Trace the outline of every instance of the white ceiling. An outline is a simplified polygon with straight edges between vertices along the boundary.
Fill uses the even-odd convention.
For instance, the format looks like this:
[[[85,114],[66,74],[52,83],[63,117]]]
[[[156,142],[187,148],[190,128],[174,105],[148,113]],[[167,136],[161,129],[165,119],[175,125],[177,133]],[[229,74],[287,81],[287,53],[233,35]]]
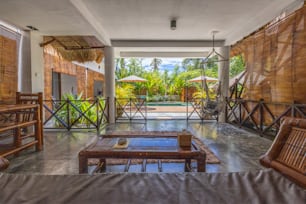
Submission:
[[[211,46],[211,42],[205,44],[202,49],[194,45],[198,42],[211,40],[212,36],[211,33],[214,29],[219,31],[215,38],[222,44],[231,45],[270,21],[283,12],[289,12],[303,4],[304,0],[184,0],[0,0],[0,19],[25,29],[27,25],[31,25],[37,28],[42,35],[94,35],[106,45],[115,45],[119,54],[121,51],[128,52],[130,46],[133,53],[143,51],[155,53],[159,51],[166,52],[200,52]],[[170,30],[170,20],[174,18],[177,19],[177,30]],[[135,42],[140,40],[144,43],[138,43],[135,47]],[[184,46],[180,45],[181,40],[185,42]],[[163,42],[172,42],[170,46]],[[167,51],[167,46],[172,48]],[[178,43],[177,47],[172,44]],[[155,42],[159,46],[154,46]]]

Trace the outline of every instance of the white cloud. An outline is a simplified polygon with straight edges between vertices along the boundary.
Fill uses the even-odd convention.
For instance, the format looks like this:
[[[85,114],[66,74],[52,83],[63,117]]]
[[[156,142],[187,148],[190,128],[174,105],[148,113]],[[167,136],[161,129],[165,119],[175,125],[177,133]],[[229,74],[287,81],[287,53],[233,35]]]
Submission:
[[[172,71],[175,66],[177,65],[181,66],[181,62],[185,59],[181,58],[159,58],[162,60],[162,64],[160,66],[160,70],[167,70]],[[151,67],[150,65],[153,59],[154,58],[143,58],[142,64],[145,69],[150,69]]]

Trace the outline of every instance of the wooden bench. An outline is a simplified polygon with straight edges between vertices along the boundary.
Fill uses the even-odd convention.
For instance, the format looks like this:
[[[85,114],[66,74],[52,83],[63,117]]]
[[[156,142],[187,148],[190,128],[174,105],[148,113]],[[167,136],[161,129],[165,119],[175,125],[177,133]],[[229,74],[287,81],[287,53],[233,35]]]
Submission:
[[[279,131],[272,145],[265,155],[260,158],[260,162],[263,166],[267,167],[272,168],[280,172],[298,184],[305,188],[306,188],[306,119],[288,117],[284,117],[281,122],[281,126]]]

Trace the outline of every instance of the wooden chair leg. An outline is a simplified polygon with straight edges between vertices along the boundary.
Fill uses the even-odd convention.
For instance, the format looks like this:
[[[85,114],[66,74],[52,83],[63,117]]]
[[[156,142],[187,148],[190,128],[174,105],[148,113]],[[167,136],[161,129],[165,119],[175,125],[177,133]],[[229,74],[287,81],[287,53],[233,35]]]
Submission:
[[[0,171],[2,171],[6,169],[6,167],[7,169],[9,165],[9,161],[7,159],[0,156]]]

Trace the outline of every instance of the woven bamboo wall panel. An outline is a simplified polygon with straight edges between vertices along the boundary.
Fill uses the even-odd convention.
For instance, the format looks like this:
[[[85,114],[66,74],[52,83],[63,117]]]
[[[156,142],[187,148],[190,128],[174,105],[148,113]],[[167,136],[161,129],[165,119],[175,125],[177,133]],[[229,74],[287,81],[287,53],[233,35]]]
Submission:
[[[84,67],[76,65],[68,61],[66,61],[57,55],[53,55],[49,53],[45,52],[44,53],[44,59],[45,73],[44,71],[45,81],[45,96],[44,96],[46,100],[50,100],[52,97],[52,71],[55,72],[76,76],[77,80],[77,86],[78,94],[82,93],[82,97],[83,99],[88,98],[94,98],[94,80],[104,80],[104,75],[100,73],[87,69]],[[87,73],[87,79],[86,76],[86,71]]]
[[[51,56],[49,54],[45,53],[44,54],[44,99],[47,100],[51,100],[52,98],[52,69]]]
[[[15,101],[16,93],[18,84],[17,57],[17,42],[14,40],[7,38],[3,36],[0,36],[0,103],[14,103]]]
[[[87,98],[94,99],[94,78],[95,72],[90,70],[87,70]]]
[[[99,81],[104,81],[104,75],[100,73],[96,72],[95,72],[94,76],[94,80]]]
[[[306,79],[306,34],[305,30],[306,20],[306,8],[304,4],[302,8],[273,24],[266,26],[232,46],[231,52],[231,56],[242,54],[245,61],[247,72],[244,79],[245,81],[245,90],[242,96],[244,99],[253,100],[257,100],[264,99],[265,102],[281,102],[290,103],[294,102],[302,103],[306,103],[306,89],[304,88]]]
[[[77,89],[79,93],[82,93],[82,98],[85,99],[86,95],[85,97],[86,91],[86,70],[85,68],[80,66],[76,66],[76,69],[78,74],[76,75],[77,79]]]

